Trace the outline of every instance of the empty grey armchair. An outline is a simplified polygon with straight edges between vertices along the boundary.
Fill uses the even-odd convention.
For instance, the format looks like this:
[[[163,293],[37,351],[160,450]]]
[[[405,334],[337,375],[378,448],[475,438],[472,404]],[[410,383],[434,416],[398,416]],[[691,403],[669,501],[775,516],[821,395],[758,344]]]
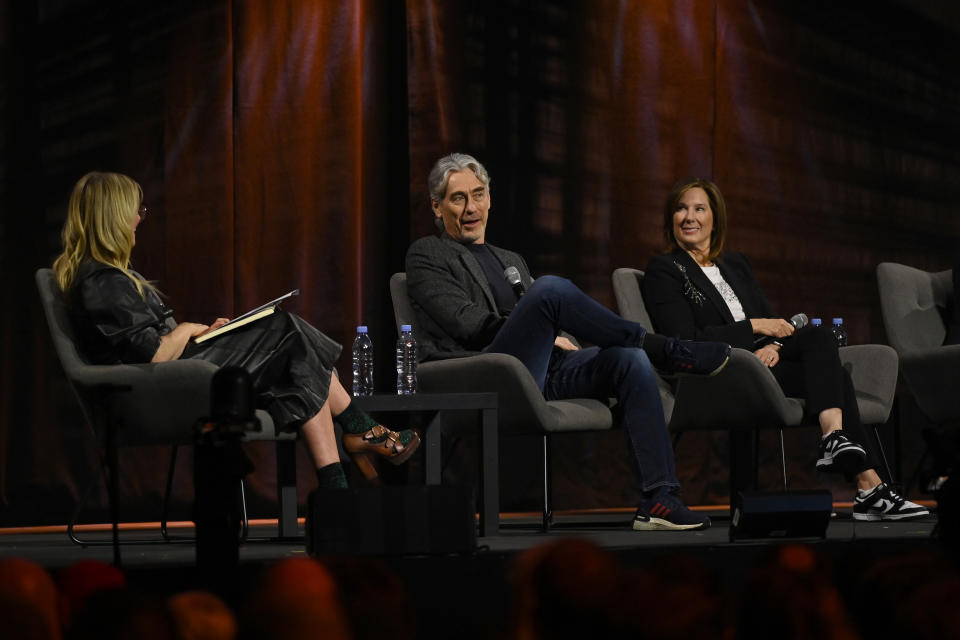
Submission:
[[[610,430],[614,425],[611,410],[606,403],[593,399],[545,400],[531,374],[517,358],[507,354],[491,353],[419,363],[419,381],[421,392],[458,392],[471,391],[496,392],[498,396],[498,425],[500,433],[537,434],[542,436],[543,450],[544,493],[542,527],[549,528],[552,518],[552,505],[550,483],[550,435],[562,432]],[[402,272],[391,276],[390,287],[397,329],[403,324],[412,324],[415,336],[417,329],[415,316],[407,295],[406,274]]]
[[[960,418],[960,395],[957,390],[960,379],[960,345],[944,345],[946,330],[945,318],[954,295],[951,271],[928,272],[904,265],[886,262],[878,265],[877,274],[883,321],[889,341],[900,357],[900,365],[905,384],[921,411],[933,422],[939,423]]]
[[[49,268],[36,271],[36,282],[56,353],[87,425],[92,431],[104,454],[115,541],[119,517],[117,499],[117,451],[120,447],[164,444],[177,446],[192,443],[194,424],[210,412],[210,385],[216,366],[200,360],[177,360],[169,362],[128,365],[94,365],[87,362],[78,347],[65,303]],[[296,529],[296,503],[295,484],[290,483],[295,434],[276,432],[270,414],[258,410],[256,414],[263,430],[246,434],[247,440],[285,440],[286,450],[281,454],[278,449],[278,467],[281,508],[289,511],[281,516],[281,529],[285,516],[290,519],[291,494],[293,528]],[[74,514],[69,527],[70,536],[76,543],[87,544],[73,536],[73,526],[78,514]],[[170,469],[172,475],[175,448]]]
[[[783,484],[787,484],[782,428],[801,426],[804,418],[804,399],[786,397],[770,370],[749,351],[735,348],[725,369],[713,378],[689,376],[681,378],[677,384],[672,413],[668,418],[669,427],[677,433],[699,430],[728,430],[733,438],[742,439],[742,433],[772,428],[780,430],[781,455],[783,462]],[[887,421],[893,402],[897,378],[897,355],[890,347],[883,345],[858,345],[840,348],[840,358],[853,380],[862,423],[874,426],[873,432],[889,479],[890,469],[876,428]],[[630,268],[619,268],[613,273],[613,286],[619,311],[623,317],[642,323],[649,331],[654,329],[644,304],[641,289],[643,271]],[[756,449],[754,445],[752,468],[745,468],[745,461],[732,458],[736,453],[731,445],[731,494],[756,478]]]

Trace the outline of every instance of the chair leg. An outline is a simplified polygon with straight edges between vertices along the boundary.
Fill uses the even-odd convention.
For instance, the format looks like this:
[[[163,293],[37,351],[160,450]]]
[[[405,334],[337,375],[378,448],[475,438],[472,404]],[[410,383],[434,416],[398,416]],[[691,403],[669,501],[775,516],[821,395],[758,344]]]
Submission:
[[[279,510],[278,519],[278,534],[280,538],[289,539],[298,539],[296,468],[296,441],[278,440],[275,445],[277,466],[277,485]]]
[[[161,518],[161,535],[166,540],[171,539],[168,530],[169,503],[173,488],[173,482],[176,465],[178,446],[174,445],[171,451],[170,461],[168,467],[167,481],[163,498]]]
[[[754,428],[751,455],[752,483],[751,488],[756,491],[759,487],[760,443],[760,430]]]
[[[243,479],[241,478],[239,483],[240,503],[242,517],[241,528],[239,535],[240,542],[242,543],[247,541],[249,533],[249,522],[245,494],[245,484]]]
[[[542,529],[545,533],[549,531],[553,521],[552,500],[551,459],[550,441],[548,435],[544,434],[542,437],[543,449],[543,498]]]
[[[75,532],[75,528],[81,512],[93,490],[98,486],[100,478],[97,476],[102,473],[105,479],[107,473],[104,461],[98,470],[98,474],[95,475],[84,490],[75,508],[67,529],[68,536],[73,543],[83,547],[101,545],[102,541],[95,541],[82,539],[77,536]]]
[[[904,497],[908,496],[913,487],[918,481],[922,470],[930,455],[930,451],[929,447],[925,447],[921,457],[914,471],[904,487],[902,494]]]
[[[879,425],[872,425],[874,438],[877,446],[886,475],[886,481],[891,484],[897,484],[889,463],[879,432]]]
[[[182,541],[186,542],[196,540],[192,537],[173,538],[170,534],[168,528],[170,498],[172,494],[175,471],[178,452],[178,446],[174,445],[171,450],[170,461],[168,467],[166,486],[163,499],[161,518],[161,535],[165,541]],[[242,518],[241,527],[239,534],[241,542],[247,541],[249,534],[249,522],[245,494],[245,485],[242,478],[239,485],[240,503]]]
[[[787,464],[785,455],[784,432],[783,428],[778,429],[779,437],[782,471],[783,487],[786,492],[788,487],[787,472]]]
[[[116,438],[116,428],[114,422],[110,421],[107,428],[106,452],[108,475],[108,488],[112,529],[113,564],[119,568],[123,567],[120,554],[119,533],[119,490],[118,467],[118,454]]]
[[[165,495],[165,502],[161,525],[162,538],[126,538],[121,542],[115,542],[112,536],[109,541],[80,538],[76,533],[76,528],[80,515],[92,492],[99,484],[101,478],[96,474],[84,489],[78,501],[67,527],[67,534],[71,542],[82,547],[91,547],[112,545],[116,544],[123,545],[136,544],[147,545],[171,543],[187,543],[195,541],[193,537],[184,537],[176,538],[166,533],[167,509],[166,502],[169,495]],[[111,521],[118,520],[119,505],[111,495],[111,491],[116,491],[112,484],[119,481],[114,479],[115,472],[108,467],[109,456],[105,455],[98,470],[108,491],[109,509]],[[173,469],[174,462],[172,458],[170,469]],[[170,494],[168,479],[168,487],[167,494]]]
[[[730,429],[729,434],[729,479],[730,515],[733,516],[733,511],[738,493],[747,489],[751,486],[752,479],[755,475],[755,467],[753,463],[755,459],[752,434],[742,429]]]

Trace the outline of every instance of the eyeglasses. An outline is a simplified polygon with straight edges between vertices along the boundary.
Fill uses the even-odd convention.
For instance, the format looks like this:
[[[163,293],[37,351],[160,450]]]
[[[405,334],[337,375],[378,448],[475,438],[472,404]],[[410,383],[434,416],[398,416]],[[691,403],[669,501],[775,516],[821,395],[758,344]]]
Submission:
[[[146,205],[141,204],[137,212],[139,217],[140,217],[141,222],[146,218],[148,209],[147,209]]]

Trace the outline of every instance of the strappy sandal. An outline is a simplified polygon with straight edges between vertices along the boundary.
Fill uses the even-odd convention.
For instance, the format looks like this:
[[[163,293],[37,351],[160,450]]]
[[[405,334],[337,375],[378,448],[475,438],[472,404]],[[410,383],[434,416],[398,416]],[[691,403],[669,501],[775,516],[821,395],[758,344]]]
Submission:
[[[417,449],[420,443],[420,437],[416,431],[408,430],[399,433],[391,430],[381,425],[376,425],[362,434],[354,434],[344,433],[342,441],[344,448],[351,456],[354,462],[366,478],[370,481],[374,481],[379,477],[372,459],[373,454],[382,457],[392,464],[399,465],[407,461]],[[409,440],[404,444],[405,439]]]

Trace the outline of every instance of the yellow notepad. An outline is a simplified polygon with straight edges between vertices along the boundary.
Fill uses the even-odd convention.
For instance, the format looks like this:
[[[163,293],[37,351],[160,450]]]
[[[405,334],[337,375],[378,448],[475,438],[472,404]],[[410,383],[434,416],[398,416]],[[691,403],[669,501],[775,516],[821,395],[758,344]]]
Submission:
[[[273,313],[278,309],[281,302],[286,299],[299,294],[299,289],[295,289],[278,298],[257,307],[233,319],[217,329],[204,334],[194,339],[194,343],[200,343],[260,319]]]

